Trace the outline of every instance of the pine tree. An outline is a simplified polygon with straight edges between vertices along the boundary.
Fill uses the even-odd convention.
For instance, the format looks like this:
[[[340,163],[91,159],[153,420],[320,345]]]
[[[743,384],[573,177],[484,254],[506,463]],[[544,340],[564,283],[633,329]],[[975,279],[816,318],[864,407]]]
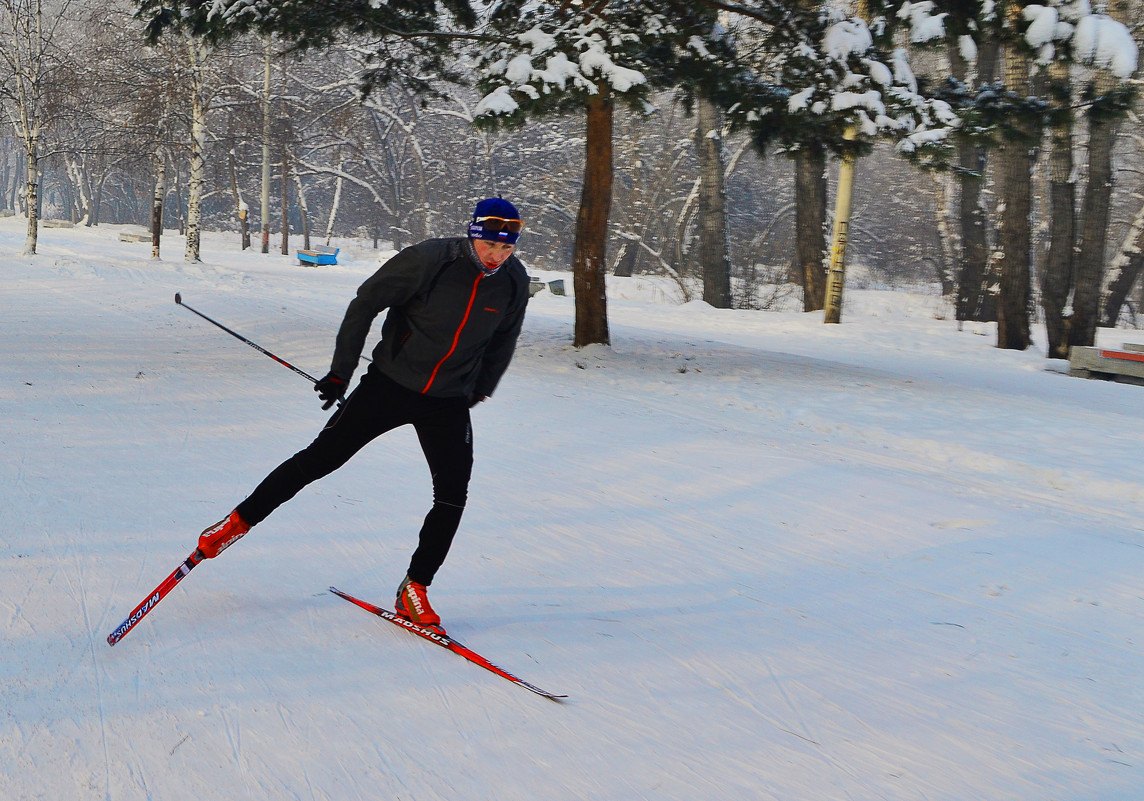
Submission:
[[[825,171],[830,154],[850,161],[869,152],[877,138],[896,139],[900,150],[923,162],[943,158],[949,133],[958,121],[947,102],[926,94],[914,75],[904,50],[892,48],[893,27],[878,4],[865,4],[871,20],[851,16],[820,2],[790,4],[760,3],[734,30],[736,38],[735,70],[727,74],[722,96],[736,125],[749,130],[760,153],[779,152],[793,159],[796,166],[796,235],[795,276],[804,289],[804,310],[827,307],[824,226],[827,205]],[[831,257],[841,267],[845,244],[844,225],[838,225]]]
[[[490,126],[523,124],[529,118],[571,110],[585,115],[585,171],[573,253],[573,278],[576,300],[574,346],[609,343],[605,278],[607,262],[606,245],[611,206],[613,105],[623,101],[637,108],[645,107],[651,90],[702,79],[701,75],[718,67],[726,46],[715,23],[715,11],[701,2],[664,2],[602,0],[581,4],[535,2],[500,6],[489,24],[506,38],[483,53],[481,88],[485,96],[475,111]]]

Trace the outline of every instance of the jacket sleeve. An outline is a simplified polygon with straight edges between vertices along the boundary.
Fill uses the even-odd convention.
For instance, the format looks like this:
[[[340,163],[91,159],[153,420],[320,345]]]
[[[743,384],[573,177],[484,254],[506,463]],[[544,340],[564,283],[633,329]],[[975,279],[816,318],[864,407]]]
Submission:
[[[495,332],[483,356],[481,370],[474,390],[479,397],[490,397],[505,372],[513,356],[518,338],[523,326],[529,296],[527,278],[521,279],[514,275],[516,283],[515,304]],[[523,266],[519,274],[524,275]]]
[[[374,319],[385,309],[405,303],[421,291],[431,276],[431,254],[427,242],[404,249],[388,261],[358,288],[355,298],[350,302],[338,332],[330,372],[348,382],[355,371]]]

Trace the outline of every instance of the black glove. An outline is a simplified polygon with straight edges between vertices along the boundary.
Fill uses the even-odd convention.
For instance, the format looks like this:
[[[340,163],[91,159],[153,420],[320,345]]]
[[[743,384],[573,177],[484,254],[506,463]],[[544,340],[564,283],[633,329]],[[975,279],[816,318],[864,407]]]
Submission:
[[[315,383],[314,389],[319,395],[320,400],[324,401],[323,410],[327,410],[336,402],[340,400],[344,397],[347,386],[347,381],[335,375],[331,372]]]

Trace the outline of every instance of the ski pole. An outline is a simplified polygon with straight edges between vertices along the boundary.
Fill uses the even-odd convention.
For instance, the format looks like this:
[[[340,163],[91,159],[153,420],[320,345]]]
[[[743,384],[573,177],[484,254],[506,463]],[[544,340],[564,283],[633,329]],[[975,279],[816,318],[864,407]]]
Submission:
[[[182,302],[181,293],[175,292],[175,303],[181,306],[223,330],[263,354],[307,379],[312,383],[316,384],[318,380],[304,371],[274,354],[215,320]]]
[[[151,592],[107,638],[108,645],[113,646],[121,639],[147,614],[198,564],[206,558],[201,551],[197,549],[173,572]]]

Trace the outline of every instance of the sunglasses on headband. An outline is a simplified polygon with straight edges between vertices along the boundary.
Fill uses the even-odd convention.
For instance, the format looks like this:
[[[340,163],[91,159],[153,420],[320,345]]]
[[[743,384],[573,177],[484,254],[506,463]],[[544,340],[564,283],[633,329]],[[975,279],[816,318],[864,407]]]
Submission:
[[[476,217],[473,222],[481,224],[484,230],[491,232],[495,232],[506,231],[514,234],[518,234],[522,231],[523,225],[523,221],[519,219],[507,219],[500,217],[492,216]]]

